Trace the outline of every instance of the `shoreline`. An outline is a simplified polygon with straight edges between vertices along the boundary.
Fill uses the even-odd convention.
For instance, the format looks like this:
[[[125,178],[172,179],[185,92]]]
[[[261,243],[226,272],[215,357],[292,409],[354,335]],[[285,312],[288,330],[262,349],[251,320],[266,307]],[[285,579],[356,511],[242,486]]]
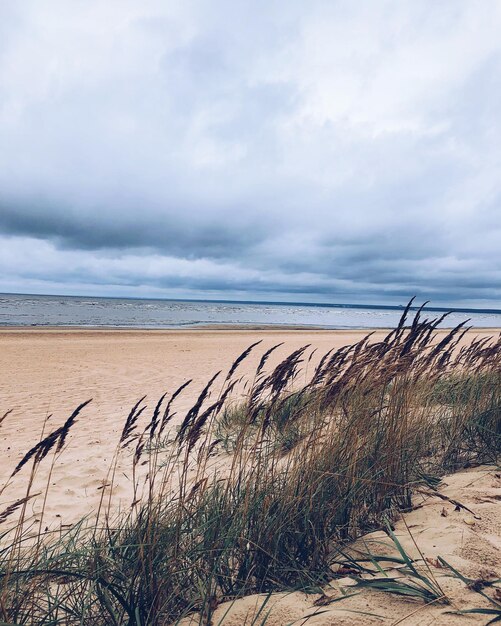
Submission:
[[[108,326],[52,325],[30,325],[24,326],[20,325],[4,326],[0,325],[0,334],[31,333],[49,334],[64,333],[90,333],[95,332],[102,333],[159,334],[209,332],[266,332],[270,333],[277,332],[305,332],[343,334],[355,333],[366,334],[378,332],[389,332],[394,330],[395,326],[361,327],[348,327],[338,328],[314,325],[264,324],[203,324],[199,325],[191,325],[160,327],[146,326],[142,327],[122,326]],[[493,327],[473,326],[468,329],[467,333],[501,333],[501,327]],[[447,333],[454,327],[441,327],[434,331],[438,333]]]
[[[130,326],[82,325],[35,325],[23,326],[19,325],[5,326],[0,326],[0,333],[12,331],[31,332],[87,332],[130,332],[134,333],[149,332],[163,333],[176,332],[211,331],[283,331],[287,330],[296,331],[348,331],[363,332],[365,328],[333,328],[315,325],[263,324],[187,324],[175,326]],[[385,328],[369,330],[386,330]]]

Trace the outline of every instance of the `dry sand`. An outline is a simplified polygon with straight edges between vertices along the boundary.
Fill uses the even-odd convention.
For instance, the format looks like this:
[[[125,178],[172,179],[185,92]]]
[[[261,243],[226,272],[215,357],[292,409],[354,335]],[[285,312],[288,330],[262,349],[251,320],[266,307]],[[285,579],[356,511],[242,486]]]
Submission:
[[[50,478],[51,487],[43,524],[51,527],[68,524],[95,510],[101,494],[101,488],[125,418],[132,405],[145,393],[151,409],[163,391],[171,392],[190,377],[195,380],[177,404],[178,422],[209,378],[219,370],[226,371],[238,354],[253,342],[262,339],[262,346],[242,365],[243,372],[252,373],[263,351],[277,343],[284,342],[271,361],[271,366],[293,350],[306,344],[318,349],[318,357],[331,348],[354,342],[367,333],[361,331],[245,330],[134,331],[17,329],[0,331],[0,417],[7,409],[13,409],[0,428],[0,476],[2,485],[23,454],[38,441],[47,415],[51,415],[46,428],[53,429],[63,423],[78,403],[93,397],[70,434],[68,446],[61,456]],[[450,477],[444,492],[475,510],[482,519],[476,520],[448,503],[432,499],[406,517],[407,524],[427,557],[442,556],[472,578],[495,570],[500,578],[499,502],[501,498],[501,480],[495,470],[482,468]],[[381,619],[347,611],[368,611],[385,617],[384,623],[392,623],[421,607],[382,593],[365,592],[359,596],[338,603],[320,608],[313,606],[318,596],[300,594],[274,595],[267,608],[273,607],[267,626],[284,626],[317,610],[328,611],[308,620],[310,625],[381,624]],[[427,624],[486,623],[488,619],[446,615],[444,607],[428,607],[405,619],[404,624]],[[253,623],[252,613],[263,598],[249,597],[232,605],[223,624],[230,626]],[[441,582],[454,599],[456,608],[483,606],[482,598],[451,580],[440,578]],[[131,478],[128,471],[129,458],[119,468],[115,497],[127,506],[131,497]],[[0,499],[0,509],[22,495],[27,476],[24,469]],[[396,529],[411,552],[413,547],[401,521]],[[42,501],[42,495],[31,503],[31,512],[38,520]],[[39,475],[40,491],[48,477],[50,461]],[[493,335],[497,330],[470,331],[469,337]],[[332,587],[327,594],[339,595],[339,587]],[[377,331],[375,338],[383,336],[388,331]],[[220,618],[227,606],[217,610]],[[441,514],[445,507],[447,516]]]
[[[478,608],[493,608],[487,600],[457,579],[449,576],[447,568],[437,566],[439,556],[468,578],[493,580],[501,578],[501,475],[498,468],[480,467],[446,477],[440,488],[441,493],[467,506],[476,516],[464,510],[457,510],[454,504],[435,497],[419,496],[415,498],[416,510],[404,515],[395,525],[395,534],[405,550],[416,562],[421,571],[438,582],[450,604],[426,604],[379,591],[355,589],[353,579],[346,577],[335,580],[324,589],[325,596],[334,601],[330,604],[323,602],[320,594],[306,594],[299,592],[271,595],[261,613],[261,619],[270,612],[265,626],[287,626],[291,624],[313,626],[371,626],[376,624],[415,626],[446,626],[478,624],[485,625],[495,616],[481,615],[457,615],[454,611]],[[212,623],[227,626],[249,626],[262,623],[260,619],[253,621],[267,597],[254,595],[218,607]],[[400,556],[386,534],[380,531],[367,535],[355,545],[362,550],[377,554]],[[388,576],[402,577],[398,571],[390,570]],[[182,626],[195,626],[193,621],[185,620]],[[341,600],[343,593],[356,595]],[[492,596],[493,591],[486,588],[486,592]]]
[[[122,330],[15,329],[0,331],[0,416],[9,409],[13,409],[0,428],[0,475],[5,480],[21,458],[39,440],[46,416],[51,415],[45,433],[61,425],[78,404],[92,397],[92,402],[82,413],[70,434],[67,448],[59,459],[51,477],[51,488],[45,508],[44,525],[68,524],[95,510],[99,502],[103,483],[127,414],[136,401],[144,395],[150,411],[164,392],[171,392],[188,379],[194,380],[176,404],[178,423],[206,383],[219,370],[226,372],[236,357],[253,342],[262,339],[262,345],[242,365],[242,372],[254,372],[262,352],[277,343],[284,342],[269,361],[271,366],[298,347],[309,344],[321,354],[333,347],[354,342],[366,333],[349,331],[237,330],[142,331]],[[132,501],[130,458],[124,456],[116,477],[115,502],[126,506]],[[28,476],[26,468],[16,478],[15,483],[0,498],[0,508],[21,495]],[[35,491],[43,490],[51,459],[46,459],[39,472]],[[34,514],[39,514],[42,498],[30,502]]]

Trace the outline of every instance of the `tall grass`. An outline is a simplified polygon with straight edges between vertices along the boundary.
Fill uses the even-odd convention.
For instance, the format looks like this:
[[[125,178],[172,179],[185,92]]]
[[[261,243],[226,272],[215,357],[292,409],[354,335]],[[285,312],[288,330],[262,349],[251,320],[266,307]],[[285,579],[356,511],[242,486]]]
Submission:
[[[246,594],[288,589],[318,589],[335,575],[332,565],[335,548],[369,530],[384,527],[399,509],[409,507],[414,489],[446,472],[477,463],[497,461],[501,443],[501,339],[461,343],[463,324],[442,335],[435,332],[442,318],[427,321],[420,310],[407,325],[410,304],[397,327],[381,341],[372,341],[370,335],[355,344],[324,354],[304,384],[298,376],[311,356],[308,345],[292,353],[269,372],[265,367],[273,348],[265,352],[242,397],[238,368],[257,344],[253,344],[236,359],[219,389],[216,375],[208,383],[175,432],[172,427],[173,407],[182,389],[160,399],[144,427],[145,400],[138,401],[126,420],[109,476],[112,484],[119,455],[130,449],[135,483],[134,500],[129,513],[114,517],[111,490],[102,499],[95,523],[82,521],[63,534],[39,534],[28,540],[29,525],[23,511],[32,488],[0,514],[4,529],[0,551],[0,618],[8,624],[129,625],[168,625],[194,613],[201,624],[208,624],[219,602]],[[33,476],[49,451],[60,451],[75,420],[75,413],[62,429],[51,433],[26,455],[13,472],[30,471]],[[145,485],[141,484],[137,469],[145,462],[149,468]],[[16,514],[18,520],[10,529],[8,523]]]

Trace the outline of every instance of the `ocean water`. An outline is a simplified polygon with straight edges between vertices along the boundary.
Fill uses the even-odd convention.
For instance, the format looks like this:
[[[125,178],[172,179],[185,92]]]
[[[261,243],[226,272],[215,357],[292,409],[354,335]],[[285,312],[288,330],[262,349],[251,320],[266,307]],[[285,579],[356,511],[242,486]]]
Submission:
[[[356,305],[325,305],[167,300],[22,295],[0,294],[0,326],[61,326],[94,327],[161,328],[196,327],[207,325],[269,325],[312,326],[333,329],[395,327],[401,315],[402,307],[375,307]],[[453,312],[446,320],[442,326],[450,327],[470,318],[469,324],[478,327],[501,327],[501,310],[478,311],[467,310]],[[427,316],[435,318],[441,314],[439,310],[428,309]]]

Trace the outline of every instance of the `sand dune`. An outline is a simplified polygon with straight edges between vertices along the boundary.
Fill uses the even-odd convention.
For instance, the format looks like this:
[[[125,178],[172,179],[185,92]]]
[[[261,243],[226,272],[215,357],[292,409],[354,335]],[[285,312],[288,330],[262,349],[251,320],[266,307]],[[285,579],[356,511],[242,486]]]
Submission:
[[[439,556],[470,579],[494,580],[501,578],[501,475],[498,469],[491,467],[480,467],[445,477],[439,492],[467,506],[475,515],[463,509],[457,510],[454,504],[436,497],[420,496],[415,498],[415,510],[404,515],[395,525],[395,534],[407,553],[415,559],[425,574],[436,579],[451,603],[427,605],[421,601],[415,601],[378,591],[364,589],[360,593],[351,578],[345,577],[334,581],[324,589],[326,600],[319,594],[289,593],[272,595],[267,601],[266,596],[249,596],[238,601],[225,603],[217,609],[212,623],[227,626],[249,626],[260,621],[254,621],[264,602],[266,603],[260,614],[261,618],[268,614],[266,626],[285,626],[292,623],[313,626],[365,626],[380,624],[426,626],[452,626],[456,624],[487,624],[490,616],[474,615],[457,615],[454,611],[483,607],[492,608],[488,601],[456,578],[448,576],[450,572],[436,560]],[[366,536],[354,546],[374,554],[400,555],[385,532],[377,531]],[[397,570],[390,570],[387,574],[401,576]],[[359,594],[341,600],[343,594]],[[187,626],[191,622],[186,619],[183,624]]]

